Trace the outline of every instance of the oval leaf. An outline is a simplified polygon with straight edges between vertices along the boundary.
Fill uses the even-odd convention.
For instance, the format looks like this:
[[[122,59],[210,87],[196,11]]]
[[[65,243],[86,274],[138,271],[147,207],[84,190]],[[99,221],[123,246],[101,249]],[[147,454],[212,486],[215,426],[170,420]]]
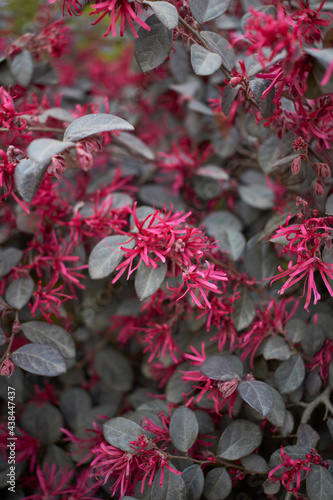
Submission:
[[[153,482],[151,493],[151,498],[155,500],[186,500],[186,486],[184,481],[182,477],[177,470],[173,468],[171,464],[167,464],[176,471],[174,472],[170,471],[166,466],[163,471],[163,477],[162,474],[162,469],[160,468],[157,473]]]
[[[28,87],[31,81],[33,73],[34,65],[32,56],[28,50],[23,50],[17,54],[13,59],[10,65],[11,72],[15,79],[17,83],[23,87]]]
[[[231,360],[223,356],[216,355],[208,358],[204,361],[200,367],[200,372],[207,377],[213,380],[227,381],[235,378],[240,380],[240,375],[236,372],[235,367]]]
[[[170,424],[170,436],[173,443],[178,450],[183,452],[187,452],[193,445],[196,440],[198,435],[198,431],[199,427],[197,419],[194,412],[190,409],[184,406],[179,406],[174,412],[171,417]]]
[[[273,388],[271,388],[273,395],[274,400],[272,409],[266,417],[274,426],[281,428],[283,427],[285,419],[286,410],[284,402],[281,396],[277,390]]]
[[[230,0],[190,0],[190,9],[194,17],[199,23],[203,23],[221,16],[226,12],[230,4]]]
[[[202,76],[205,75],[210,75],[217,71],[221,65],[222,61],[221,57],[217,54],[209,51],[205,48],[197,44],[193,44],[191,47],[191,63],[195,73]]]
[[[193,465],[188,467],[183,471],[182,476],[186,486],[186,500],[199,500],[202,494],[204,486],[204,476],[200,466],[198,465]]]
[[[95,134],[106,132],[110,132],[118,130],[134,130],[134,127],[128,122],[118,117],[104,113],[98,113],[83,116],[73,121],[67,128],[64,133],[64,141],[79,141]]]
[[[300,355],[294,354],[287,360],[281,363],[277,369],[275,373],[275,380],[277,387],[282,394],[291,392],[297,389],[302,383],[305,377],[305,367],[304,362]]]
[[[126,418],[120,417],[111,419],[103,424],[103,433],[105,438],[108,443],[115,447],[127,452],[134,452],[134,448],[130,446],[130,441],[137,441],[140,435],[145,434],[144,429],[134,422]]]
[[[262,433],[259,427],[253,423],[245,420],[237,420],[228,425],[228,426],[222,434],[218,447],[217,454],[221,457],[228,460],[237,460],[251,453],[261,444],[262,438]]]
[[[37,375],[50,376],[56,376],[66,372],[67,368],[65,360],[61,353],[54,347],[48,345],[38,344],[40,345],[28,344],[19,348],[19,349],[12,353],[11,359],[15,365],[27,371]]]
[[[327,469],[322,467],[318,465],[312,465],[312,469],[309,473],[306,479],[306,486],[307,494],[310,500],[332,500],[333,482],[333,478],[331,474]]]
[[[223,500],[227,498],[232,489],[232,482],[230,477],[226,469],[222,467],[218,467],[208,472],[205,478],[204,487],[204,495],[207,500]]]
[[[162,263],[156,268],[151,267],[147,267],[145,263],[141,261],[135,276],[135,289],[139,299],[143,300],[158,291],[164,280],[167,272],[167,263]]]
[[[23,430],[27,432],[32,436],[38,439],[43,445],[49,445],[59,440],[62,433],[60,429],[63,425],[63,418],[61,412],[52,405],[47,403],[39,404],[32,403],[23,412],[19,423]]]
[[[37,163],[30,159],[27,158],[20,161],[17,165],[15,169],[14,175],[15,185],[18,192],[24,201],[31,203],[43,179],[49,164],[49,161],[41,163]]]
[[[283,338],[278,336],[279,337],[274,337],[269,339],[265,345],[263,352],[263,356],[265,360],[276,359],[282,361],[289,359],[290,355],[291,355],[290,350],[287,344]]]
[[[263,382],[254,380],[240,382],[238,386],[238,391],[243,400],[249,404],[253,408],[263,416],[265,416],[271,411],[273,407],[274,399],[273,393],[271,387],[267,384]]]
[[[209,47],[214,53],[219,54],[222,60],[224,66],[230,71],[234,67],[236,60],[236,56],[228,41],[218,34],[213,32],[207,31],[201,31],[200,33],[201,37],[205,40]]]
[[[29,146],[27,151],[30,158],[34,161],[40,164],[47,162],[51,159],[53,155],[61,153],[67,149],[76,146],[73,142],[66,141],[66,142],[55,140],[56,139],[40,138],[42,139],[37,139],[31,142]]]
[[[135,56],[138,64],[142,72],[146,73],[160,66],[167,59],[172,47],[173,33],[170,29],[169,31],[159,20],[155,14],[146,19],[146,23],[150,28],[150,32],[141,27],[139,28],[138,33],[139,37],[135,40]]]
[[[144,1],[143,3],[149,5],[152,10],[162,24],[169,30],[176,28],[178,24],[178,13],[177,8],[167,2],[163,1],[152,2],[148,1]]]
[[[29,301],[34,289],[34,281],[28,276],[14,280],[8,287],[5,294],[5,298],[8,304],[15,309],[19,310],[23,308]]]
[[[253,299],[249,291],[245,287],[241,291],[240,297],[234,304],[234,310],[232,313],[232,320],[236,329],[238,332],[249,326],[252,322],[255,317],[256,313]]]
[[[22,251],[16,248],[12,247],[8,247],[4,249],[0,249],[0,278],[1,278],[10,272],[12,268],[18,265],[22,257],[23,253]]]
[[[36,344],[43,344],[52,346],[59,350],[64,357],[70,359],[75,357],[75,343],[71,336],[61,327],[57,325],[40,321],[32,321],[21,324],[21,327],[24,334],[30,341]]]
[[[155,156],[152,150],[140,139],[134,135],[127,132],[119,132],[119,134],[114,136],[114,141],[124,146],[129,149],[132,153],[136,153],[149,160],[154,160]],[[171,4],[166,4],[169,5]]]
[[[99,279],[107,277],[113,272],[124,257],[124,251],[122,251],[120,247],[124,247],[128,249],[134,248],[135,244],[135,239],[130,240],[131,236],[121,235],[115,235],[105,238],[94,247],[89,257],[88,265],[90,277],[93,279]]]

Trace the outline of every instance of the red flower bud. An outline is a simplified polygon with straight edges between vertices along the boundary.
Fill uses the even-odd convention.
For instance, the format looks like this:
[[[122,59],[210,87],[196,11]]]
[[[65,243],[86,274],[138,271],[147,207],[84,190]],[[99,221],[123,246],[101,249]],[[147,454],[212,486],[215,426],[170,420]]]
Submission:
[[[292,171],[293,175],[297,175],[300,171],[301,167],[301,164],[302,156],[300,155],[292,161],[291,166]]]
[[[315,163],[314,166],[319,176],[325,179],[328,179],[330,176],[331,178],[331,170],[329,166],[325,163]]]

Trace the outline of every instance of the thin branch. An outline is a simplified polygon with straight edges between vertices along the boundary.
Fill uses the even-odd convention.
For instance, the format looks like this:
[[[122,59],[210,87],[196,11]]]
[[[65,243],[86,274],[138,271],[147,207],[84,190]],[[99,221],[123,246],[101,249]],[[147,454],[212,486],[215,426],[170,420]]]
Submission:
[[[309,420],[313,411],[315,410],[315,408],[321,404],[324,404],[326,408],[326,412],[330,412],[333,416],[333,406],[331,403],[329,398],[332,390],[332,388],[328,385],[322,393],[316,398],[311,402],[307,404],[304,412],[301,419],[301,423],[307,423]]]
[[[33,132],[49,132],[60,133],[64,133],[64,129],[58,128],[49,127],[35,126],[27,126],[24,130],[24,131]],[[5,127],[0,127],[0,132],[8,132],[11,130]]]

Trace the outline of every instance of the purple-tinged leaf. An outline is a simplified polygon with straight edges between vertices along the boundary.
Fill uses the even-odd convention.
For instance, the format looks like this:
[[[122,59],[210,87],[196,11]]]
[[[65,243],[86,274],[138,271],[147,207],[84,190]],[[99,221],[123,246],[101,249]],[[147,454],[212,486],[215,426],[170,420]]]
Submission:
[[[22,251],[16,248],[10,247],[4,249],[0,249],[0,278],[1,278],[10,272],[12,268],[18,265],[22,257],[23,253]]]
[[[34,288],[34,281],[28,276],[17,279],[10,283],[5,293],[5,298],[8,304],[15,309],[18,310],[22,309],[29,301],[32,295]]]
[[[186,487],[186,500],[200,500],[203,491],[204,485],[204,476],[200,465],[195,464],[186,468],[182,473],[182,477],[185,483]]]
[[[59,141],[54,139],[44,138],[40,138],[42,139],[37,139],[31,142],[29,146],[27,151],[30,159],[39,164],[44,164],[40,168],[34,167],[36,172],[36,177],[38,171],[38,180],[42,170],[47,162],[51,159],[53,155],[62,153],[64,151],[75,146],[75,142],[65,141]]]
[[[218,446],[217,454],[222,458],[229,460],[237,460],[246,456],[253,452],[261,443],[262,439],[262,433],[259,427],[250,421],[239,419],[229,424],[222,434]]]
[[[289,347],[285,341],[282,337],[278,336],[279,337],[273,337],[269,339],[265,344],[263,351],[263,356],[265,360],[276,359],[282,361],[289,359],[291,353]]]
[[[49,160],[45,161],[47,162],[38,163],[28,158],[21,160],[17,165],[15,169],[14,175],[15,185],[18,192],[24,201],[31,203],[40,185],[43,180],[44,176],[49,165]]]
[[[236,57],[234,51],[230,45],[230,43],[220,35],[216,33],[209,31],[201,31],[200,33],[201,37],[205,40],[210,49],[221,57],[224,66],[230,71],[234,66],[236,61]]]
[[[165,278],[167,271],[167,262],[160,263],[157,268],[149,267],[142,261],[141,261],[135,275],[135,289],[139,300],[143,300],[149,297],[158,291],[162,284]]]
[[[32,436],[36,438],[44,445],[48,445],[52,444],[60,439],[62,433],[60,429],[64,424],[61,412],[54,406],[48,403],[38,404],[33,403],[27,406],[23,412],[19,422],[21,428]]]
[[[161,487],[161,482],[162,469],[160,468],[157,473],[154,479],[151,490],[151,498],[155,500],[186,500],[186,486],[182,476],[171,471],[165,467],[163,473],[163,482]],[[178,472],[172,465],[171,463],[168,463],[169,466],[174,469]]]
[[[175,6],[165,1],[156,1],[152,2],[144,0],[144,5],[149,5],[152,10],[159,20],[168,30],[172,30],[178,26],[178,12]]]
[[[120,130],[134,130],[134,127],[128,122],[119,117],[104,113],[99,113],[95,114],[91,114],[80,117],[73,121],[67,128],[64,133],[64,141],[72,141],[76,142],[91,136],[95,134],[99,134],[105,132],[111,132]]]
[[[205,478],[204,487],[204,495],[207,500],[223,500],[227,498],[230,493],[232,489],[232,482],[230,476],[227,471],[224,467],[216,467],[208,472]]]
[[[147,73],[164,63],[168,56],[172,48],[173,31],[167,29],[159,20],[155,14],[146,19],[146,23],[150,28],[150,32],[141,27],[139,28],[138,33],[139,37],[136,39],[134,47],[136,60],[142,72]]]
[[[275,381],[278,389],[282,394],[291,392],[297,389],[302,383],[305,377],[305,367],[304,362],[301,356],[297,354],[294,354],[287,360],[281,363],[278,367],[275,373]]]
[[[274,398],[273,393],[271,387],[267,384],[263,382],[254,380],[248,381],[242,381],[238,386],[238,392],[242,399],[263,416],[265,417],[273,408]]]
[[[249,86],[254,96],[254,98],[258,105],[260,111],[264,119],[268,119],[274,112],[276,107],[273,100],[275,96],[275,92],[273,88],[263,100],[262,97],[263,94],[270,84],[270,82],[265,83],[260,80],[255,79],[250,81]]]
[[[172,442],[177,449],[185,453],[192,447],[196,440],[198,435],[198,430],[199,428],[197,419],[194,412],[190,409],[184,406],[179,406],[181,407],[176,408],[171,417],[170,424],[170,435]]]
[[[306,489],[309,500],[332,500],[333,484],[333,478],[329,470],[319,465],[312,464],[311,470],[308,474],[306,478]]]
[[[234,309],[232,313],[232,320],[237,331],[238,332],[249,326],[252,322],[255,317],[256,313],[254,301],[249,291],[243,286],[239,299],[233,304]]]
[[[299,445],[303,446],[308,449],[309,452],[312,448],[316,448],[318,442],[320,438],[320,436],[309,424],[301,423],[298,428],[297,431],[297,445]]]
[[[117,417],[109,420],[103,424],[103,431],[104,437],[108,443],[115,447],[127,452],[134,452],[134,449],[130,445],[130,441],[138,441],[139,436],[146,433],[143,428],[134,422],[126,418],[121,417]]]
[[[23,50],[15,55],[13,59],[10,64],[10,68],[11,72],[15,79],[16,83],[25,88],[29,86],[33,75],[34,65],[32,56],[28,50]]]
[[[233,104],[236,98],[241,87],[242,86],[238,85],[235,87],[231,87],[231,85],[227,85],[223,92],[222,99],[221,109],[225,116],[228,116],[231,110]]]
[[[212,20],[223,15],[227,10],[230,4],[230,0],[190,0],[190,9],[193,15],[197,22],[201,24],[208,21]]]
[[[65,373],[67,370],[65,359],[58,349],[49,345],[37,344],[26,344],[11,354],[11,359],[15,365],[29,372],[39,375],[51,377],[52,376],[56,376]]]
[[[258,473],[263,474],[269,471],[268,465],[266,461],[262,456],[255,454],[251,454],[244,457],[241,459],[241,463],[246,469],[252,473]]]
[[[200,372],[207,377],[213,380],[226,381],[233,379],[240,379],[239,373],[235,370],[235,366],[230,359],[223,356],[216,355],[208,358],[204,361],[200,367]]]
[[[133,249],[135,245],[135,239],[131,239],[131,235],[113,235],[105,238],[96,245],[89,256],[88,266],[90,277],[93,279],[101,279],[107,277],[113,272],[124,257],[124,252],[120,247],[124,247],[127,249]]]
[[[57,325],[40,321],[32,321],[21,324],[24,335],[32,342],[38,344],[50,345],[58,349],[63,356],[68,359],[73,359],[75,356],[75,345],[74,341],[67,331]]]
[[[285,420],[285,416],[286,412],[285,404],[280,394],[277,390],[272,387],[271,388],[273,395],[274,400],[273,402],[273,406],[271,410],[266,416],[267,420],[277,427],[282,428]]]
[[[219,69],[222,63],[222,59],[218,54],[210,52],[205,48],[197,44],[193,44],[191,47],[191,63],[194,71],[198,76],[210,75],[214,73]]]

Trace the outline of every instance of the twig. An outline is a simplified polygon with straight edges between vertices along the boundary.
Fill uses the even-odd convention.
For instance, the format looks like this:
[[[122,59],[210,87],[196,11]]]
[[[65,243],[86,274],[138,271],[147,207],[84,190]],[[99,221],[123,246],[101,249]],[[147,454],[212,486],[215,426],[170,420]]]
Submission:
[[[301,423],[306,423],[308,422],[310,418],[312,413],[317,406],[321,404],[324,404],[326,408],[326,413],[325,418],[327,417],[327,413],[330,412],[333,416],[333,406],[331,403],[329,398],[332,390],[332,388],[328,385],[322,393],[310,403],[306,404],[306,407],[301,419]]]

